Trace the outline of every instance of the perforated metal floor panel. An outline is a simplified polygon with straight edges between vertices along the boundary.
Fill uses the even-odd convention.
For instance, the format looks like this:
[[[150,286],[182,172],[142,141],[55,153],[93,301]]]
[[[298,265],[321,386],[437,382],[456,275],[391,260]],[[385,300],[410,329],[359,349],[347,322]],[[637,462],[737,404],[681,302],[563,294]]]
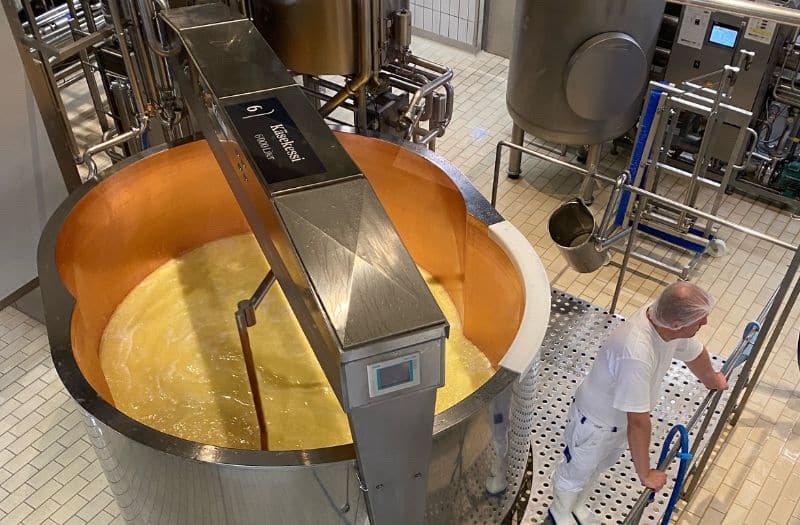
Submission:
[[[553,290],[550,324],[543,345],[536,383],[535,406],[532,443],[532,482],[526,510],[520,522],[527,525],[547,522],[547,510],[552,499],[551,474],[562,456],[563,444],[562,440],[568,408],[574,391],[593,363],[595,355],[608,335],[623,319],[589,303],[557,290]],[[651,456],[653,463],[657,459],[664,439],[674,423],[687,423],[708,392],[682,363],[674,361],[664,380],[664,392],[653,414],[653,441],[651,445]],[[619,462],[600,478],[594,487],[593,509],[603,524],[622,523],[643,489],[636,476],[629,456],[626,452]],[[676,460],[669,472],[668,485],[645,510],[641,523],[658,523],[667,502],[677,468]],[[719,369],[723,361],[712,355],[715,368]],[[713,429],[719,414],[718,410],[708,429]],[[728,395],[724,395],[719,406],[724,405]],[[692,433],[690,439],[693,444],[695,437]]]

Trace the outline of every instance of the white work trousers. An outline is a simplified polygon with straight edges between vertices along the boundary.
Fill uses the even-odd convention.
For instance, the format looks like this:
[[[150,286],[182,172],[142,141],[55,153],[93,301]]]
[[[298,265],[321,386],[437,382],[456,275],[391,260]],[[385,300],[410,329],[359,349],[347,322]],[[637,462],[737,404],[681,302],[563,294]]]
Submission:
[[[610,428],[592,422],[589,415],[582,413],[573,403],[570,408],[564,437],[565,447],[562,460],[557,466],[552,477],[554,490],[561,492],[578,492],[591,483],[605,470],[615,465],[627,447],[626,428]]]

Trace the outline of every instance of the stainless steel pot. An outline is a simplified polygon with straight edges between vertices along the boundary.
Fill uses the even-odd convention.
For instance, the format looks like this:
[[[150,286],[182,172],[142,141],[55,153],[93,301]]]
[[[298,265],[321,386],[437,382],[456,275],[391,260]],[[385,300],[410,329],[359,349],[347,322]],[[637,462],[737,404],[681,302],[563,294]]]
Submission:
[[[39,270],[53,359],[59,375],[84,415],[89,434],[124,517],[132,523],[363,523],[368,518],[356,471],[353,445],[308,450],[264,451],[230,449],[193,442],[159,432],[132,419],[116,409],[98,362],[99,339],[111,314],[126,294],[154,269],[180,253],[214,239],[247,231],[248,227],[205,141],[149,150],[104,172],[101,182],[86,183],[63,203],[46,226],[39,248]],[[370,180],[413,258],[444,284],[461,313],[466,335],[483,350],[499,371],[469,397],[435,417],[433,453],[429,474],[426,514],[428,523],[497,522],[506,514],[519,487],[529,450],[536,368],[533,356],[537,353],[549,316],[549,284],[537,255],[450,163],[425,149],[376,138],[339,133],[339,139]],[[504,475],[509,487],[498,497],[486,493],[486,481]]]

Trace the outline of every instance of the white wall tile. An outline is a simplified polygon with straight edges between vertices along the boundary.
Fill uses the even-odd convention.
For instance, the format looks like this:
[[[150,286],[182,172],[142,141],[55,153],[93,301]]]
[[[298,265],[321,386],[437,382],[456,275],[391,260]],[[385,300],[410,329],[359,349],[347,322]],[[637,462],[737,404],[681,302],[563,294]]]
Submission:
[[[458,15],[460,1],[463,1],[461,0],[450,0],[449,11],[450,15]]]
[[[457,16],[449,15],[449,20],[448,37],[455,40],[458,40],[458,20]]]
[[[461,17],[457,20],[459,21],[458,34],[457,40],[460,42],[466,43],[468,42],[467,37],[467,27],[469,24],[469,22]]]
[[[430,7],[423,7],[423,29],[427,31],[433,31],[433,20],[432,11]]]
[[[474,1],[468,0],[460,0],[459,5],[459,10],[458,14],[459,18],[468,19],[469,9],[468,5]]]
[[[477,21],[477,16],[478,4],[480,0],[473,0],[468,2],[467,1],[468,7],[468,12],[467,19],[471,21]]]

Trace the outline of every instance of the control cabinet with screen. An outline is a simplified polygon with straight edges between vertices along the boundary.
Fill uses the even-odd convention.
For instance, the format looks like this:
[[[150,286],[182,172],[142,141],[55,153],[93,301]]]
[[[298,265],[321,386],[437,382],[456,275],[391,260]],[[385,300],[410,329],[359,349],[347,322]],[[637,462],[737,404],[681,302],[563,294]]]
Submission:
[[[420,381],[419,369],[420,355],[416,353],[367,366],[368,374],[369,393],[370,397],[374,397],[419,385]]]

